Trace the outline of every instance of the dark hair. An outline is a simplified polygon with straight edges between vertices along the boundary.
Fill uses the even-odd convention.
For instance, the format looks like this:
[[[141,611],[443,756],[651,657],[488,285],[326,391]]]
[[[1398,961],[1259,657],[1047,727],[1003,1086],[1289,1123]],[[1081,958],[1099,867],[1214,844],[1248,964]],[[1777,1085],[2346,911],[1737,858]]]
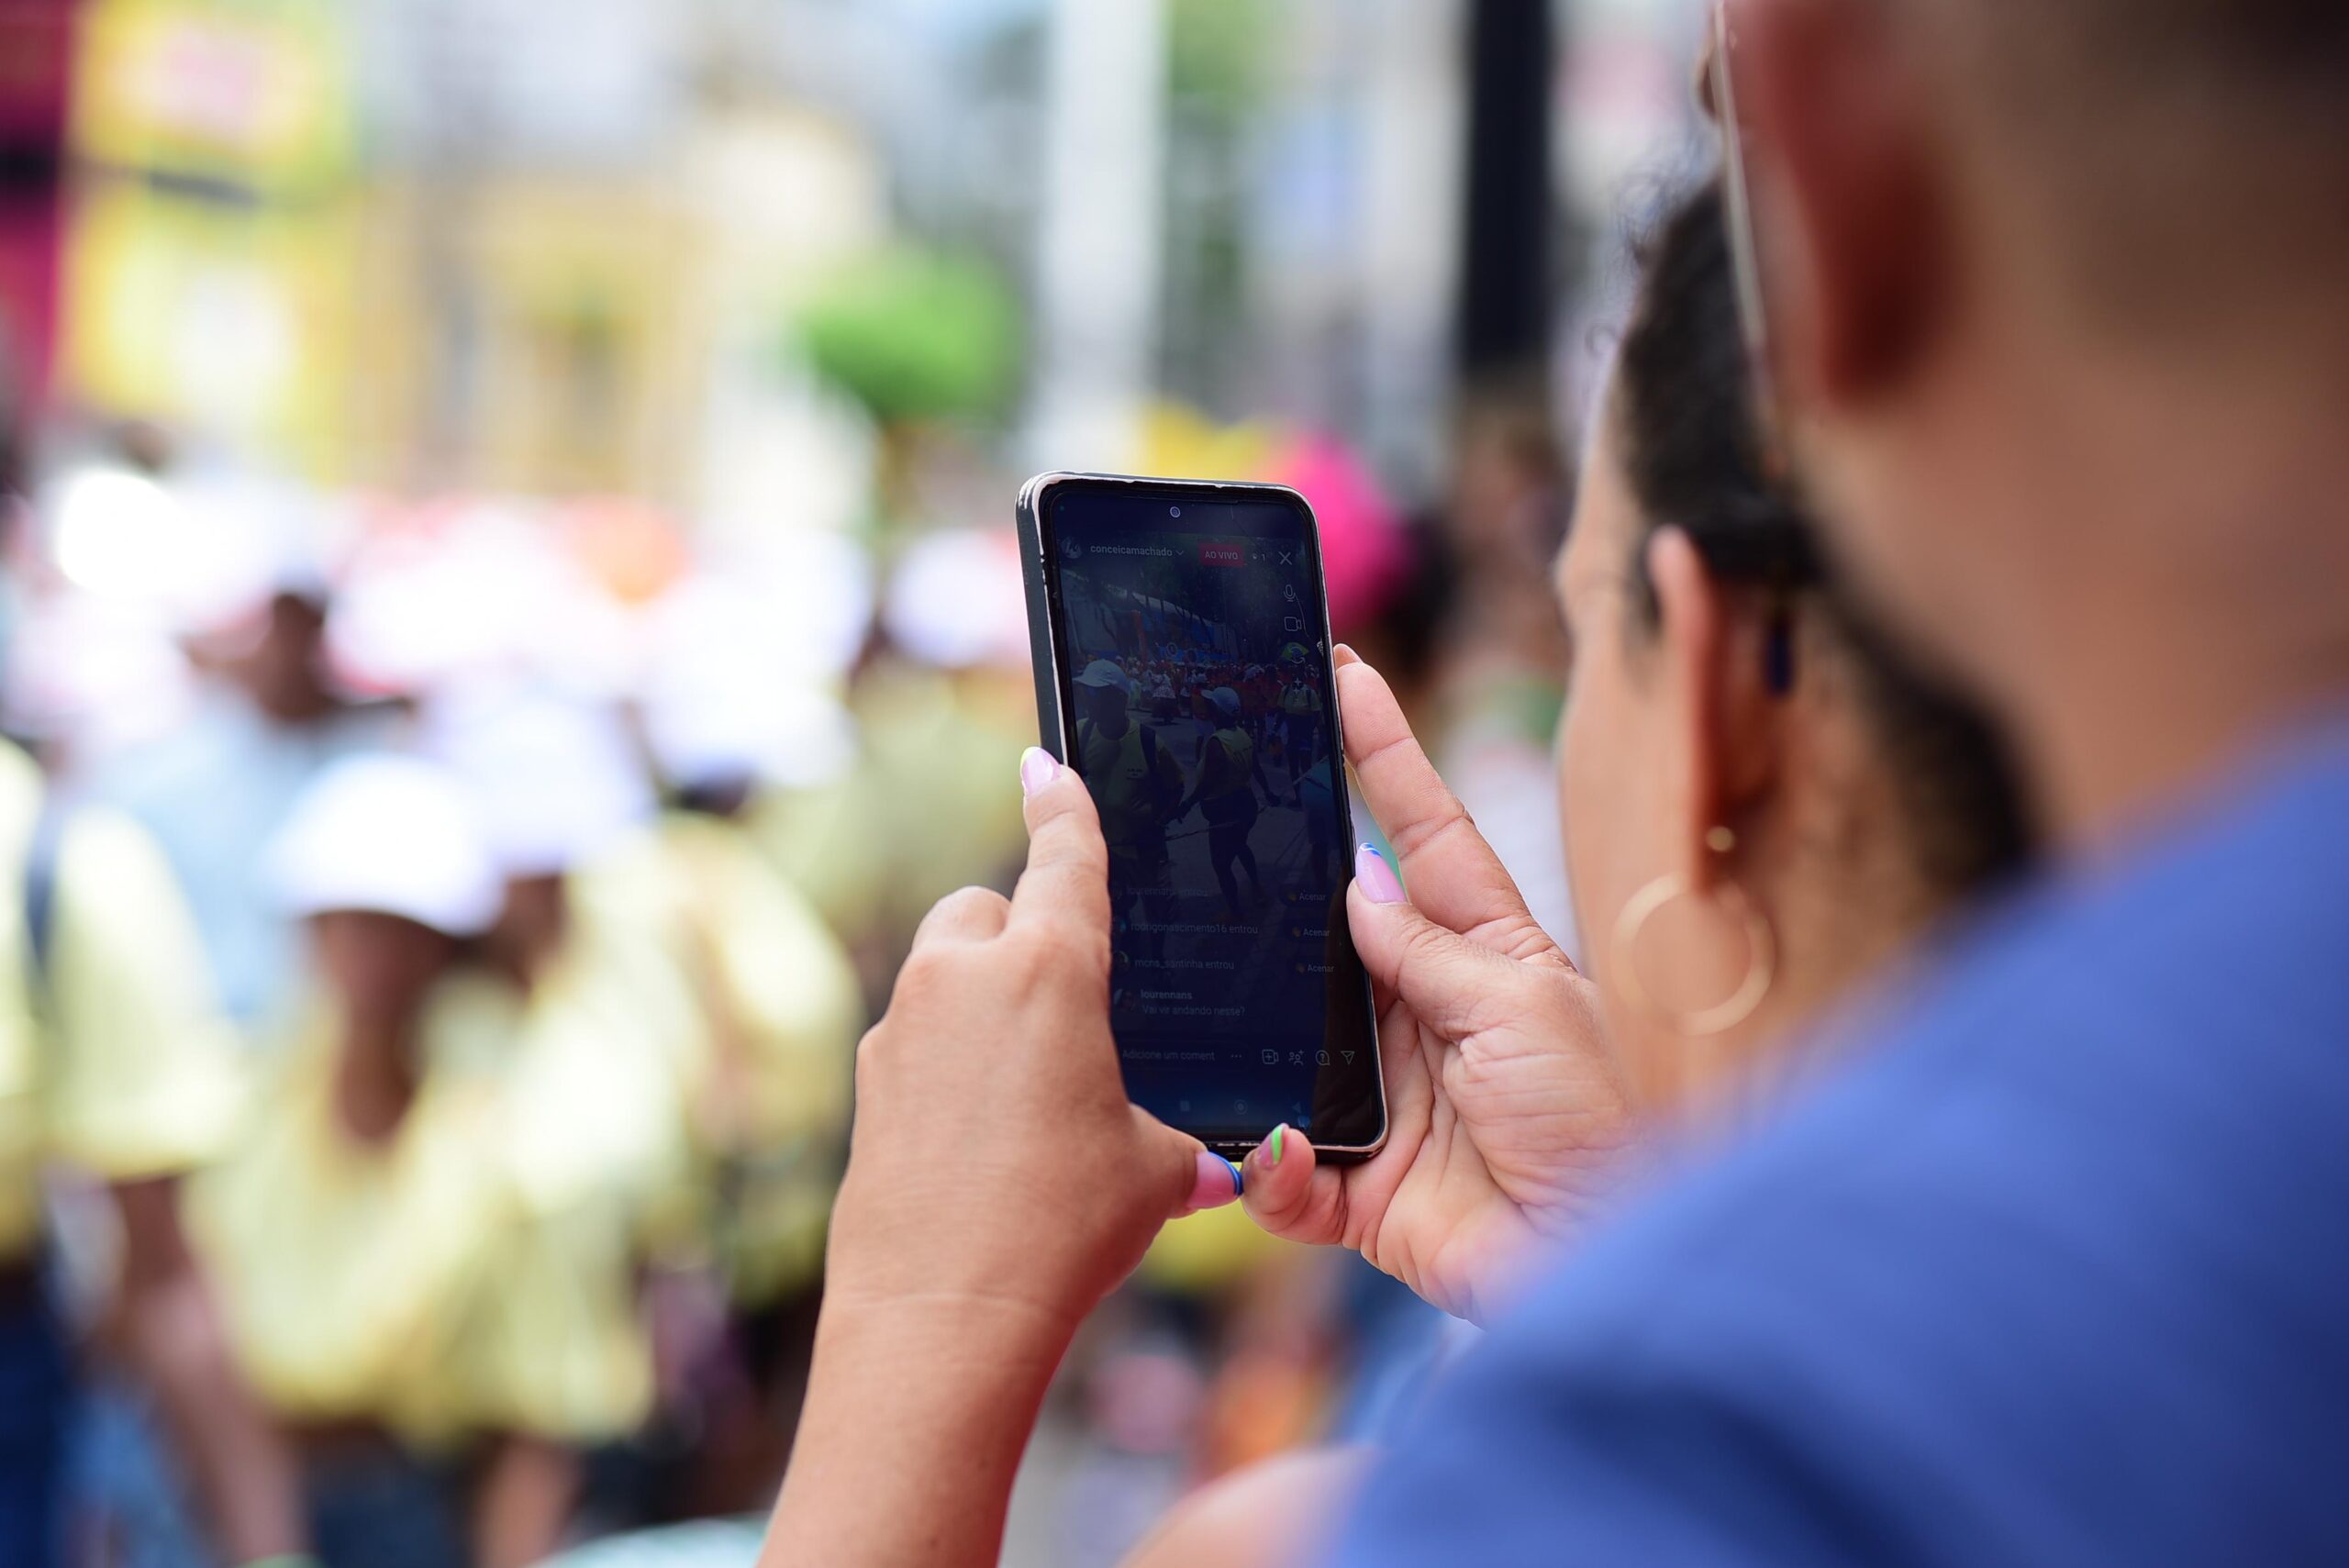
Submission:
[[[1781,621],[1771,635],[1772,683],[1782,689],[1802,677],[1791,663],[1793,619],[1814,616],[1859,671],[1865,716],[1890,766],[1910,827],[1920,869],[1934,886],[1971,891],[2019,868],[2030,856],[2033,837],[2006,749],[1978,712],[1920,673],[1881,634],[1831,570],[1813,522],[1793,492],[1770,478],[1752,398],[1751,369],[1741,328],[1722,195],[1716,181],[1686,195],[1667,213],[1642,247],[1640,295],[1620,347],[1613,409],[1627,477],[1644,529],[1631,561],[1645,623],[1653,627],[1658,608],[1645,569],[1647,534],[1668,524],[1687,534],[1714,578],[1775,595]]]

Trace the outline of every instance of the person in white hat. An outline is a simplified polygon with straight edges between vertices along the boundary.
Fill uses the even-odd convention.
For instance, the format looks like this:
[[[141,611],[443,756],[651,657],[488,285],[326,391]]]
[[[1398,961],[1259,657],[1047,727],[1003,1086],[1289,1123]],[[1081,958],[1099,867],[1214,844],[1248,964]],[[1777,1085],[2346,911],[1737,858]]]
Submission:
[[[591,701],[541,686],[460,689],[437,696],[425,712],[424,748],[450,770],[479,823],[485,848],[506,883],[500,909],[484,944],[492,961],[527,986],[545,973],[562,952],[572,914],[566,905],[566,879],[650,820],[656,802],[642,762],[614,711]]]
[[[707,1048],[688,977],[696,960],[679,941],[644,884],[658,802],[641,752],[610,705],[538,684],[455,690],[438,698],[425,714],[425,746],[459,783],[501,884],[500,907],[477,945],[484,970],[507,986],[522,1015],[515,1049],[517,1076],[531,1079],[519,1136],[522,1158],[549,1190],[619,1192],[638,1205],[664,1201],[662,1189],[679,1175],[685,1130],[674,1087]]]
[[[197,1182],[193,1212],[241,1362],[299,1452],[320,1556],[336,1566],[437,1561],[534,1560],[556,1546],[576,1478],[575,1451],[632,1430],[650,1408],[651,1364],[636,1319],[622,1222],[605,1207],[550,1200],[523,1148],[538,1086],[520,1072],[526,1019],[508,991],[470,964],[470,949],[498,917],[503,884],[472,801],[447,771],[418,758],[377,754],[335,764],[303,798],[264,861],[268,884],[308,933],[315,982],[233,1153]],[[462,1451],[475,1457],[480,1484],[469,1499],[447,1484],[440,1461]]]
[[[298,798],[332,762],[390,745],[406,720],[397,704],[355,700],[335,680],[326,642],[329,592],[314,569],[287,559],[279,575],[232,625],[212,625],[190,636],[195,658],[187,708],[168,728],[132,746],[94,757],[87,783],[94,796],[130,813],[160,843],[195,913],[222,998],[232,1018],[248,1031],[261,1032],[300,971],[304,949],[300,934],[254,872]]]

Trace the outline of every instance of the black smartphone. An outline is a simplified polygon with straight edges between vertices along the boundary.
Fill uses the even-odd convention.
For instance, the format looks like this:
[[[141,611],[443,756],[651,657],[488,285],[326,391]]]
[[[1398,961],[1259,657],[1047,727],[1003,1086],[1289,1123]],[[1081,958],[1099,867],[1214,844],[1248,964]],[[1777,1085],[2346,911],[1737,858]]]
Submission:
[[[1029,481],[1017,504],[1043,747],[1083,776],[1100,811],[1110,854],[1113,951],[1112,1022],[1131,1100],[1235,1160],[1285,1121],[1330,1160],[1365,1159],[1385,1141],[1386,1116],[1370,986],[1347,931],[1345,896],[1354,846],[1316,520],[1302,495],[1283,486],[1051,473]]]

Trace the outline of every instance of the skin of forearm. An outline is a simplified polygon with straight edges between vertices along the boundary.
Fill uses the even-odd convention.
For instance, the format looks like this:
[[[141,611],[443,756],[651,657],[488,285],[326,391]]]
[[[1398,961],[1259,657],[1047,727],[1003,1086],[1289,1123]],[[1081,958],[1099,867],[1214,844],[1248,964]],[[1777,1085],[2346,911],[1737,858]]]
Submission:
[[[305,1548],[296,1470],[283,1439],[262,1412],[231,1361],[213,1303],[199,1271],[189,1265],[128,1286],[119,1305],[115,1336],[125,1359],[157,1402],[225,1562],[238,1563],[296,1552]]]
[[[761,1567],[991,1568],[997,1559],[1012,1483],[1047,1388],[1073,1329],[1017,1303],[956,1296],[868,1301],[835,1296],[823,1308],[809,1389],[783,1492],[760,1560]]]
[[[509,1436],[496,1442],[480,1479],[473,1509],[474,1551],[479,1568],[526,1568],[551,1556],[561,1545],[579,1485],[579,1466],[575,1454],[563,1445],[527,1436]]]

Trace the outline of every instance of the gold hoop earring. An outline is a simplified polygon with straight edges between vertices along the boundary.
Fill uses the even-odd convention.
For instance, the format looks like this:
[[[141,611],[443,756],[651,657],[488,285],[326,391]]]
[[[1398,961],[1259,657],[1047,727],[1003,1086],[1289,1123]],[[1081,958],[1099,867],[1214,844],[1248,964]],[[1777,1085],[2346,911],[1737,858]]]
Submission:
[[[1657,913],[1678,898],[1697,895],[1685,879],[1674,873],[1656,877],[1638,891],[1623,908],[1614,930],[1612,978],[1616,988],[1629,1004],[1680,1035],[1696,1039],[1719,1034],[1746,1021],[1759,1006],[1774,984],[1776,957],[1775,932],[1767,918],[1733,883],[1724,884],[1719,900],[1743,926],[1749,948],[1749,966],[1737,989],[1724,1001],[1693,1012],[1675,1013],[1653,998],[1639,977],[1634,948],[1644,927]]]

